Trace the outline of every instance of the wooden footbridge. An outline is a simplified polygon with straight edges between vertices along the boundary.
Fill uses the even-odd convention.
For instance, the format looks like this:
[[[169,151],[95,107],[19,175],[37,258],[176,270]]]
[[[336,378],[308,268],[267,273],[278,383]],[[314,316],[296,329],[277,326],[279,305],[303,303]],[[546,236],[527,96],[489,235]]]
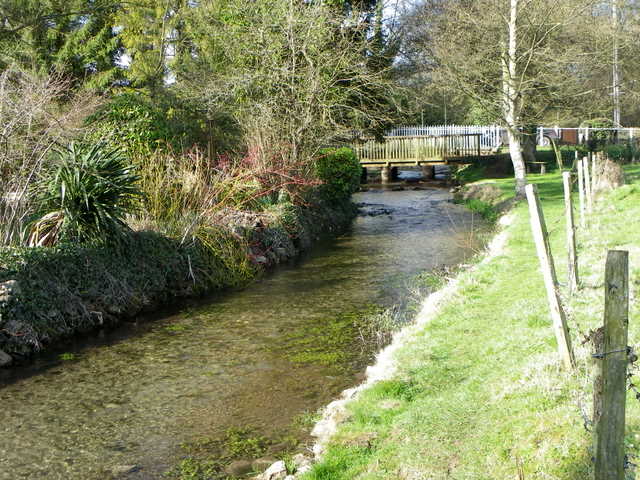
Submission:
[[[395,172],[399,166],[421,166],[425,178],[433,178],[435,165],[471,163],[490,151],[481,149],[481,134],[469,133],[467,134],[433,135],[415,136],[394,136],[384,137],[384,142],[379,142],[372,140],[355,142],[352,146],[363,168],[363,177],[366,178],[367,168],[382,168],[382,182],[392,180]]]

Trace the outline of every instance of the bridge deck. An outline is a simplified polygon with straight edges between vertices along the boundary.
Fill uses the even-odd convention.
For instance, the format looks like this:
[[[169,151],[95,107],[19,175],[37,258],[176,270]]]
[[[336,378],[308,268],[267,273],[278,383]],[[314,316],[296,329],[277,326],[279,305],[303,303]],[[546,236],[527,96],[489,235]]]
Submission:
[[[420,160],[412,159],[360,159],[360,164],[364,167],[388,167],[403,166],[444,165],[449,164],[472,163],[479,159],[478,155],[470,155],[466,156],[455,156],[443,158],[419,159]]]

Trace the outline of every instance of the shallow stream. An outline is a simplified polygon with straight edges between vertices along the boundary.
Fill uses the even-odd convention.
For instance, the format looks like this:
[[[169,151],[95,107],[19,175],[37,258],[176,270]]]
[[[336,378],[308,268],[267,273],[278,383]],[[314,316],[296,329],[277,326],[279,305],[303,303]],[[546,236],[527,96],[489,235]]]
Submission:
[[[360,342],[350,320],[373,308],[397,302],[409,277],[417,273],[460,263],[471,254],[471,233],[480,221],[467,210],[450,202],[450,194],[442,189],[411,186],[400,192],[378,187],[354,196],[362,210],[348,233],[320,245],[294,263],[280,268],[241,291],[231,292],[175,308],[173,312],[152,321],[145,317],[89,340],[79,340],[22,368],[0,371],[0,479],[103,480],[134,466],[122,479],[157,479],[186,455],[181,444],[220,437],[230,428],[249,428],[257,435],[272,439],[306,440],[296,422],[306,412],[314,412],[337,396],[341,390],[358,382],[374,352]]]

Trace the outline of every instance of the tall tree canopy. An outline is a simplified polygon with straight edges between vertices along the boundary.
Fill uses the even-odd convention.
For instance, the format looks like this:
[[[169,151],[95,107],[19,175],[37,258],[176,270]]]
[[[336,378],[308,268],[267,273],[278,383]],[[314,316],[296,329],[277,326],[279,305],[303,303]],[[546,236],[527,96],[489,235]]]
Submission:
[[[3,0],[0,12],[2,19],[0,30],[0,61],[5,65],[15,62],[23,66],[47,72],[55,71],[73,80],[76,85],[82,84],[91,89],[104,90],[113,85],[124,76],[122,70],[116,63],[122,51],[119,37],[115,25],[115,17],[120,3],[113,0]]]

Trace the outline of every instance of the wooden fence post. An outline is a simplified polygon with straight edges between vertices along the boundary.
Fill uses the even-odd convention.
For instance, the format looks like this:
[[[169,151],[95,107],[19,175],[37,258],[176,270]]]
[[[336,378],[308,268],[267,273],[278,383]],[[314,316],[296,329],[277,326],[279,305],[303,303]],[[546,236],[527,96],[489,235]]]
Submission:
[[[591,169],[591,188],[592,202],[597,189],[598,179],[598,165],[600,165],[602,158],[601,152],[596,152],[592,158]]]
[[[570,172],[563,172],[563,180],[565,208],[567,243],[568,257],[568,279],[569,289],[572,294],[577,290],[579,281],[578,270],[578,264],[576,250],[576,238],[573,211],[572,192],[572,176]]]
[[[585,187],[585,193],[587,205],[587,212],[591,214],[593,204],[592,197],[591,184],[589,168],[589,160],[586,156],[583,160],[584,179]]]
[[[529,207],[531,226],[548,298],[554,331],[558,345],[558,350],[564,366],[568,369],[572,369],[575,365],[575,361],[565,314],[559,298],[556,272],[551,253],[546,226],[536,187],[532,184],[527,184],[525,190]]]
[[[628,280],[628,251],[608,251],[605,272],[605,298],[603,351],[597,356],[602,361],[602,411],[596,430],[597,438],[595,445],[595,480],[624,480],[624,467],[625,461],[624,446],[625,412],[628,353],[627,349],[628,333],[628,309],[629,303]]]
[[[580,225],[583,229],[585,226],[585,191],[584,174],[582,164],[582,159],[578,159],[576,163],[578,175],[578,186],[579,196],[580,218]]]
[[[593,387],[593,407],[592,411],[593,439],[593,451],[595,460],[595,453],[598,449],[598,441],[600,420],[602,413],[603,381],[602,361],[599,357],[604,350],[604,327],[598,327],[595,331],[591,331],[590,334],[592,345],[592,358],[594,362]]]

